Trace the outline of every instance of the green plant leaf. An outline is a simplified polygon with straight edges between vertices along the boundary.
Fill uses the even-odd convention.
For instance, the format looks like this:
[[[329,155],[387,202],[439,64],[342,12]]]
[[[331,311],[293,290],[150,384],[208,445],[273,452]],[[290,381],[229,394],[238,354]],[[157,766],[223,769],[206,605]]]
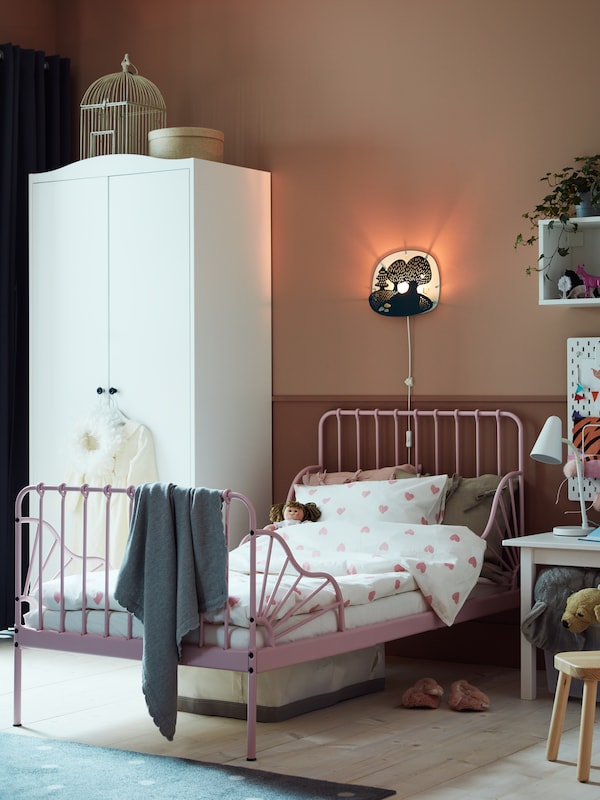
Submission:
[[[522,218],[527,219],[533,234],[528,237],[519,233],[514,242],[515,249],[525,245],[533,246],[538,240],[539,221],[548,220],[548,228],[560,227],[557,244],[553,252],[547,257],[545,265],[540,265],[536,271],[545,271],[550,266],[555,255],[563,257],[569,253],[569,247],[560,246],[564,232],[577,230],[577,223],[571,222],[575,206],[579,203],[582,194],[589,192],[592,205],[598,207],[600,216],[600,154],[589,156],[576,156],[572,163],[555,172],[548,171],[538,180],[550,187],[550,192],[545,194],[541,202],[534,206],[533,211],[522,213]],[[531,274],[531,268],[527,267],[527,274]]]

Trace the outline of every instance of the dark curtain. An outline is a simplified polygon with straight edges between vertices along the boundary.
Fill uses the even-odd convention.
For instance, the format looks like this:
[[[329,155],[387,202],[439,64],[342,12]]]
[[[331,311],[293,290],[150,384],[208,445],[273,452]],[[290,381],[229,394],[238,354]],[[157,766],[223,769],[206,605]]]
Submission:
[[[3,43],[0,47],[0,630],[12,626],[14,618],[14,501],[19,490],[28,483],[28,174],[58,168],[70,161],[70,63],[67,59]]]

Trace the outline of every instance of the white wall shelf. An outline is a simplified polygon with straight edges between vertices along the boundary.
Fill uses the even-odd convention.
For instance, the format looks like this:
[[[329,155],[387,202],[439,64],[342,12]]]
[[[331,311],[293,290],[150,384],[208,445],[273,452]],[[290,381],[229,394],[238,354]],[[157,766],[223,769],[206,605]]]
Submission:
[[[562,299],[557,283],[560,277],[568,270],[576,271],[578,265],[582,264],[590,275],[600,275],[600,216],[574,218],[570,221],[578,226],[575,231],[562,232],[562,226],[555,220],[553,227],[550,220],[539,221],[539,254],[546,256],[538,264],[542,268],[539,274],[539,305],[567,306],[580,308],[593,307],[600,307],[600,297],[593,297],[569,299]],[[560,247],[569,249],[568,255],[562,256],[556,252],[560,238]]]

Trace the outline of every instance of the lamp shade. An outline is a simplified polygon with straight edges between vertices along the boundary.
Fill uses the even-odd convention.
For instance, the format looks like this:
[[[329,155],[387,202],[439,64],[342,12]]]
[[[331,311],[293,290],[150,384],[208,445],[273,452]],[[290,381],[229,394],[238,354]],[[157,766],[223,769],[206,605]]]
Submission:
[[[531,458],[543,463],[557,465],[562,463],[562,448],[563,444],[562,431],[562,423],[559,417],[555,416],[551,416],[546,421],[530,453]]]

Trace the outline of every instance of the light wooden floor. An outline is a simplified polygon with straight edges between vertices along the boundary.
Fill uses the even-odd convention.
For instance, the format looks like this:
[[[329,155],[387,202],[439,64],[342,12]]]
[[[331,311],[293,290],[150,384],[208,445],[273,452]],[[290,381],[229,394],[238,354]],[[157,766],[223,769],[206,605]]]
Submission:
[[[579,784],[574,777],[580,705],[575,699],[570,701],[558,763],[545,761],[545,743],[552,701],[542,672],[539,676],[539,698],[535,701],[519,700],[519,671],[493,667],[395,659],[388,663],[387,690],[280,723],[259,725],[257,762],[245,761],[245,722],[180,713],[174,742],[163,739],[148,716],[140,687],[140,665],[136,662],[28,650],[24,652],[23,727],[12,728],[12,640],[0,639],[0,730],[18,735],[33,735],[156,754],[165,754],[317,778],[394,788],[398,798],[461,800],[517,800],[541,798],[548,800],[596,800],[600,795],[600,732],[595,740],[590,784]],[[452,712],[444,702],[438,710],[410,710],[397,708],[402,691],[418,678],[431,675],[448,690],[452,680],[465,678],[486,692],[492,701],[490,710],[481,714]]]

